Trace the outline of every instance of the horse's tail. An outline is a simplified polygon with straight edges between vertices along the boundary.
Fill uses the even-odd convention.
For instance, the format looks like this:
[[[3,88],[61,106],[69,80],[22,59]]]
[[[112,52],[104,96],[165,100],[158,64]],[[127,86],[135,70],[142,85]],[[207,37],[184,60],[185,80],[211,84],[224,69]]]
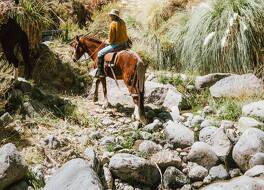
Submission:
[[[137,74],[136,81],[136,86],[139,94],[138,97],[139,98],[138,102],[139,112],[140,120],[144,123],[146,123],[147,122],[145,116],[144,106],[144,102],[145,84],[145,76],[146,68],[143,62],[139,57],[138,60],[136,71],[136,76]]]
[[[25,76],[26,74],[25,78],[27,79],[31,77],[32,71],[32,65],[31,65],[29,56],[30,56],[29,44],[29,40],[27,34],[24,32],[22,32],[21,35],[19,42],[20,47],[22,52],[23,59],[25,64]]]

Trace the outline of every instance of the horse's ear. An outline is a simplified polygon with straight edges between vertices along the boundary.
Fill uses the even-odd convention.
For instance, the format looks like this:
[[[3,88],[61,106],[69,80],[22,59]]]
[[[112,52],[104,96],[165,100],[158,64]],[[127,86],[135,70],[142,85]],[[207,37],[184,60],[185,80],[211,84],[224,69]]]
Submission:
[[[80,40],[79,36],[77,35],[75,38],[78,43]]]

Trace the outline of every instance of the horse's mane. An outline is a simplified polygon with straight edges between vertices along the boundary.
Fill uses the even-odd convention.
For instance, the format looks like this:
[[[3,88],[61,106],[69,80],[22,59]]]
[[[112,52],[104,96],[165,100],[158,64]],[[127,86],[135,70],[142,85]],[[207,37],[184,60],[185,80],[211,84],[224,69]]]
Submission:
[[[90,41],[101,44],[102,43],[104,43],[102,41],[96,38],[91,36],[86,35],[82,37]]]

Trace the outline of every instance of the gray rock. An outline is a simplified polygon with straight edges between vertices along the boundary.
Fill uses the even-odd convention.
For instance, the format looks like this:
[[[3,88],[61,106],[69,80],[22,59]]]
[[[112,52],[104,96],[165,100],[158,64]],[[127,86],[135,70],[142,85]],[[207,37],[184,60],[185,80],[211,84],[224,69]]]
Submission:
[[[149,81],[145,82],[145,87],[146,91],[145,92],[145,97],[146,97],[145,101],[148,105],[148,103],[156,105],[162,105],[164,101],[166,96],[169,89],[168,86],[155,82],[151,82]]]
[[[200,126],[201,128],[202,129],[206,127],[217,127],[219,125],[216,121],[208,119],[205,119],[201,124]]]
[[[258,118],[262,121],[264,121],[264,100],[256,102],[255,102],[248,104],[244,106],[243,106],[242,110],[242,114],[246,116],[257,118]]]
[[[204,182],[203,184],[203,181],[197,181],[193,183],[192,182],[192,187],[195,187],[193,188],[198,189],[202,186],[203,186]]]
[[[218,165],[220,166],[215,166],[210,169],[209,171],[209,175],[210,175],[212,179],[217,180],[223,180],[228,178],[229,176],[228,172],[227,171],[224,167],[223,165]]]
[[[171,121],[170,120],[167,124],[166,128],[165,126],[165,131],[164,131],[166,135],[167,140],[168,140],[175,145],[174,146],[183,148],[191,146],[194,142],[194,135],[193,131],[192,131],[183,125],[181,124],[175,123]]]
[[[187,157],[189,161],[194,162],[198,164],[207,168],[208,169],[216,165],[216,164],[218,160],[217,156],[214,151],[213,151],[211,146],[205,143],[201,142],[195,142],[192,146],[190,151]]]
[[[164,107],[170,109],[168,110],[173,110],[174,107],[177,107],[178,109],[180,102],[181,104],[182,98],[181,92],[180,94],[175,88],[169,88],[169,89],[165,98],[163,104]]]
[[[108,164],[105,164],[103,167],[104,178],[105,180],[107,189],[108,189],[112,190],[114,186],[114,182],[110,169],[108,168]]]
[[[159,152],[156,152],[158,153],[152,155],[150,159],[152,163],[157,163],[159,167],[164,169],[170,166],[173,166],[177,168],[180,168],[182,162],[178,152],[173,150],[163,150]]]
[[[189,180],[186,175],[181,172],[181,171],[174,167],[168,167],[165,171],[163,175],[163,184],[166,189],[175,188],[179,188],[189,183]]]
[[[245,74],[243,75],[235,75],[227,77],[221,80],[216,83],[211,87],[210,88],[210,92],[213,97],[241,97],[250,96],[258,94],[261,94],[263,91],[263,82],[254,75],[252,74]]]
[[[221,126],[219,126],[225,130],[229,129],[233,129],[234,127],[234,122],[232,121],[226,120],[222,120],[221,122]]]
[[[249,161],[251,156],[254,155],[259,152],[264,152],[264,132],[258,129],[254,128],[249,128],[243,133],[239,140],[234,147],[233,151],[232,156],[234,160],[242,171],[247,171],[245,170],[249,169]]]
[[[100,144],[102,145],[106,145],[110,144],[115,143],[115,137],[113,136],[106,136],[102,138]]]
[[[152,138],[152,134],[148,132],[142,131],[140,132],[140,136],[141,136],[143,140],[150,140]]]
[[[109,163],[110,162],[110,158],[115,154],[112,152],[110,152],[106,151],[105,153],[104,151],[100,158],[100,162],[103,166],[105,163]]]
[[[225,182],[220,182],[212,184],[201,189],[202,190],[259,190],[264,189],[264,180],[253,178],[246,176],[240,176],[242,177],[235,178],[229,181]]]
[[[216,132],[219,129],[216,127],[210,126],[212,127],[206,127],[202,129],[199,133],[199,141],[204,142],[209,144],[213,144],[211,143],[212,137]]]
[[[189,184],[185,185],[179,190],[192,190],[192,186]]]
[[[253,118],[249,117],[241,117],[238,122],[238,129],[242,134],[246,129],[251,128],[259,128],[263,126],[264,124],[258,121]]]
[[[148,132],[153,132],[158,130],[162,127],[162,123],[157,119],[156,118],[153,122],[145,126],[143,129],[144,130]]]
[[[195,115],[191,121],[191,126],[194,127],[201,124],[204,120],[204,118],[203,118],[199,115]]]
[[[89,162],[89,166],[95,171],[98,173],[100,168],[100,164],[95,151],[93,148],[87,148],[86,150],[85,148],[84,154],[84,158]]]
[[[255,166],[247,171],[246,171],[244,175],[251,177],[262,177],[264,181],[264,165],[257,165]]]
[[[138,150],[141,152],[147,153],[148,154],[152,154],[157,152],[161,150],[162,148],[162,146],[155,143],[155,142],[149,140],[145,140],[139,144],[139,146]]]
[[[231,169],[229,172],[230,177],[232,178],[237,177],[242,175],[242,173],[240,169],[236,168],[235,169]]]
[[[212,146],[213,151],[215,152],[219,159],[223,161],[224,162],[226,162],[227,158],[231,152],[232,148],[233,147],[231,142],[226,134],[225,135],[224,129],[225,128],[221,127],[214,133],[211,140]]]
[[[231,74],[227,73],[211,73],[213,74],[209,74],[204,76],[197,76],[195,79],[195,85],[196,89],[201,90],[202,88],[209,87],[216,83],[218,81],[226,77],[231,76]]]
[[[10,143],[1,147],[0,152],[0,189],[3,189],[12,184],[17,182],[25,177],[27,172],[27,167],[25,161],[24,161],[14,145]]]
[[[4,127],[11,123],[12,121],[13,123],[13,117],[7,112],[8,113],[4,113],[0,118],[0,127],[4,126],[2,127]]]
[[[204,116],[214,113],[214,109],[210,106],[207,106],[203,108],[202,115]]]
[[[208,174],[208,170],[202,166],[198,166],[200,165],[196,166],[195,166],[191,168],[188,175],[191,180],[194,181],[199,181],[204,179]]]
[[[257,153],[252,157],[250,158],[249,163],[249,167],[251,168],[257,165],[264,165],[264,153],[259,152]]]
[[[77,190],[75,189],[89,190],[93,189],[94,190],[103,190],[103,187],[100,181],[100,180],[94,171],[90,168],[88,163],[84,160],[79,158],[68,161],[67,163],[66,163],[59,169],[53,175],[47,183],[45,187],[44,186],[44,190],[55,190],[53,189],[60,190]]]
[[[121,180],[126,181],[132,183],[139,183],[145,185],[154,187],[157,186],[160,181],[160,175],[158,170],[154,164],[147,160],[130,154],[121,153],[113,156],[110,161],[109,167],[114,176],[115,176],[121,179]]]
[[[33,106],[30,102],[26,102],[23,104],[23,108],[28,116],[32,118],[35,117],[39,116],[39,115],[35,110]]]

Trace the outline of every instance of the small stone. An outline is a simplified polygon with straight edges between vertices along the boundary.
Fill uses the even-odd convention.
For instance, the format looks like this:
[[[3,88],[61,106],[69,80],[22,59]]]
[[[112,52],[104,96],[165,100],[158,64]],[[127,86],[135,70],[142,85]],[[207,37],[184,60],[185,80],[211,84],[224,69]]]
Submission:
[[[4,113],[0,118],[0,127],[4,126],[4,127],[11,123],[13,121],[13,117],[7,112],[8,113]]]
[[[200,165],[196,166],[190,169],[189,174],[188,173],[189,178],[193,181],[199,181],[204,179],[208,174],[208,173],[207,169],[202,166],[198,166]]]
[[[142,139],[146,140],[150,140],[152,138],[152,134],[144,131],[142,131],[141,130],[140,135],[142,138]]]
[[[182,164],[180,157],[177,155],[179,155],[177,151],[163,150],[159,152],[156,152],[158,153],[152,155],[150,159],[153,163],[157,163],[159,167],[163,168],[164,169],[170,166],[173,166],[179,168],[181,167],[181,162]]]
[[[196,189],[201,187],[202,185],[203,187],[203,181],[198,181],[193,183],[192,182],[192,187],[196,188]]]
[[[181,171],[174,167],[168,167],[164,173],[163,176],[163,181],[164,187],[168,189],[171,188],[179,188],[189,183],[189,179],[185,176],[185,174],[181,172]]]
[[[113,189],[114,180],[113,179],[111,172],[108,167],[108,164],[104,164],[103,168],[104,178],[106,182],[107,189]]]
[[[204,184],[210,184],[213,180],[211,176],[209,175],[205,177],[203,181]]]
[[[255,154],[254,155],[249,161],[249,167],[252,168],[257,165],[264,165],[264,152],[262,153],[263,152],[259,152]]]
[[[162,127],[162,123],[157,119],[156,119],[152,122],[154,123],[151,123],[145,126],[143,129],[144,130],[148,132],[152,132],[156,131]]]
[[[223,165],[219,165],[219,166],[212,167],[209,172],[209,175],[213,178],[211,179],[216,179],[223,180],[228,178],[229,176],[227,171],[224,167]]]
[[[237,177],[242,175],[242,173],[240,169],[236,168],[235,169],[231,169],[229,172],[230,177],[232,178]]]
[[[263,126],[264,124],[260,122],[253,118],[249,117],[241,117],[238,122],[238,129],[242,134],[246,129],[251,128],[259,128]]]
[[[192,190],[192,186],[189,184],[185,185],[179,190]]]
[[[152,154],[157,152],[161,150],[162,148],[162,146],[155,143],[155,142],[149,140],[145,140],[139,144],[139,146],[138,150],[141,152],[147,153],[148,154]]]

